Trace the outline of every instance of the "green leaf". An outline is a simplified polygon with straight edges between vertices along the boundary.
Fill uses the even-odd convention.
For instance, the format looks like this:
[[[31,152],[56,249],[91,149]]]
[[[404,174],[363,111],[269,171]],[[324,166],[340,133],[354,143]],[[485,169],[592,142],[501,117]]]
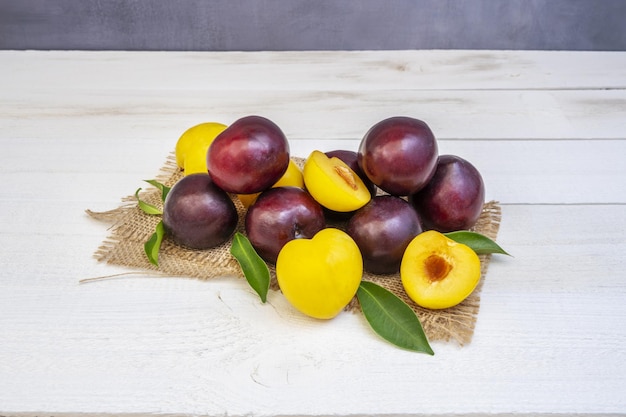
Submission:
[[[154,215],[162,215],[162,211],[153,205],[150,204],[143,201],[139,198],[139,192],[142,188],[138,188],[135,194],[136,199],[137,197],[138,204],[141,210],[147,214]]]
[[[378,285],[368,281],[362,281],[357,292],[357,296],[365,317],[374,331],[380,336],[389,342],[399,347],[413,351],[434,355],[419,319],[414,311],[403,301],[390,291]]]
[[[457,242],[468,246],[478,254],[490,254],[495,253],[507,255],[511,256],[495,242],[486,236],[479,233],[467,231],[456,231],[454,232],[444,233],[444,235]]]
[[[161,192],[162,201],[164,202],[171,188],[166,186],[163,184],[155,180],[143,180],[146,182],[152,185],[160,190]]]
[[[164,236],[165,232],[164,226],[161,220],[156,226],[154,234],[150,238],[144,245],[144,249],[147,256],[151,263],[158,267],[158,260],[160,247]]]
[[[158,267],[158,260],[161,244],[165,235],[165,229],[162,221],[159,221],[155,228],[155,232],[144,245],[144,250],[150,262]],[[161,215],[163,214],[162,210],[151,204],[142,201],[139,197],[140,188],[135,192],[135,196],[138,202],[140,209],[146,213],[152,215]],[[144,181],[158,188],[161,192],[162,201],[164,202],[168,192],[170,191],[170,187],[164,185],[155,180],[146,180]]]
[[[230,252],[239,264],[249,285],[255,290],[260,297],[262,302],[265,303],[267,299],[267,294],[269,290],[270,278],[270,274],[267,265],[264,261],[257,253],[246,236],[239,232],[235,232]]]

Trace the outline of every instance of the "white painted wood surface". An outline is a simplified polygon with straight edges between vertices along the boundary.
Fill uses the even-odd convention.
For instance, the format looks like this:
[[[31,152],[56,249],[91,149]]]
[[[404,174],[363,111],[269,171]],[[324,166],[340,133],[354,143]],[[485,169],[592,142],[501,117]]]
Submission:
[[[626,414],[626,262],[626,168],[626,53],[475,51],[173,53],[0,51],[0,380],[0,415],[64,415],[74,413],[216,415],[309,415]],[[181,134],[190,125],[209,120],[227,123],[252,112],[272,118],[287,132],[294,155],[306,156],[312,149],[355,148],[368,127],[384,117],[403,113],[428,121],[439,140],[441,153],[456,153],[474,162],[484,175],[488,198],[502,201],[503,219],[498,240],[515,258],[494,257],[482,290],[482,301],[473,342],[464,347],[434,342],[435,357],[401,351],[376,338],[359,315],[345,314],[324,324],[296,314],[277,293],[270,294],[268,305],[261,305],[243,280],[225,278],[204,282],[181,278],[135,277],[78,285],[80,279],[126,271],[96,262],[91,255],[107,234],[106,226],[87,217],[84,209],[109,210],[155,174]]]

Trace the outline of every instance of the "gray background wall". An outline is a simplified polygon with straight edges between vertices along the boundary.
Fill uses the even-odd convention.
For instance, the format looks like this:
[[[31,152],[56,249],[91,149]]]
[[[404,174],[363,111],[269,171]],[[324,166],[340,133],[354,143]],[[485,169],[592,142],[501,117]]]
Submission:
[[[339,50],[370,49],[501,49],[626,50],[626,0],[290,0],[6,0],[0,0],[0,49],[167,50]]]

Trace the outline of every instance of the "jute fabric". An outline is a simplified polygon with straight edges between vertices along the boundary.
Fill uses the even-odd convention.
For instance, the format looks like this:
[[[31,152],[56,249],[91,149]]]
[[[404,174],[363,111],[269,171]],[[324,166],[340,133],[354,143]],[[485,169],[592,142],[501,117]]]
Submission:
[[[122,199],[121,204],[113,210],[102,212],[86,211],[91,217],[110,224],[109,235],[97,249],[94,255],[98,261],[129,268],[135,272],[148,273],[153,272],[158,276],[194,278],[206,280],[220,276],[240,279],[245,278],[239,265],[230,253],[232,239],[217,247],[207,250],[193,250],[178,246],[166,238],[163,242],[160,251],[158,268],[149,262],[144,251],[144,244],[154,232],[156,225],[160,220],[160,216],[145,214],[138,206],[136,197],[132,195]],[[429,339],[433,341],[450,341],[463,345],[471,342],[480,305],[480,293],[486,277],[491,255],[481,255],[481,279],[475,291],[462,303],[452,308],[441,310],[430,310],[419,307],[408,297],[402,286],[399,274],[379,275],[364,272],[363,280],[372,281],[390,290],[407,303],[417,314]],[[481,215],[473,230],[496,240],[501,218],[501,210],[498,202],[490,201],[485,204]],[[154,179],[171,187],[184,175],[176,165],[174,155],[170,154]],[[160,191],[147,184],[146,189],[139,194],[141,199],[158,207],[162,206]],[[244,221],[246,210],[236,196],[231,196],[239,215],[238,231],[244,233]],[[279,292],[274,266],[269,265],[271,276],[270,288]],[[361,312],[356,296],[346,308],[347,312]],[[301,166],[304,159],[293,157],[294,161]],[[331,226],[341,228],[342,224],[338,223]]]

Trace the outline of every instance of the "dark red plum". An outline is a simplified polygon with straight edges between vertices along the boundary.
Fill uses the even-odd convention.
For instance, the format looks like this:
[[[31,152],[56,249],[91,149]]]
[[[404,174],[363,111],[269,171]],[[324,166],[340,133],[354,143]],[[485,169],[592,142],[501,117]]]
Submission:
[[[325,227],[325,219],[321,205],[305,190],[295,187],[276,187],[262,192],[253,204],[248,209],[245,220],[245,227],[246,233],[251,243],[261,257],[268,262],[275,263],[281,249],[290,240],[300,238],[311,238],[319,231]]]
[[[435,174],[426,187],[416,194],[411,196],[409,200],[419,214],[425,228],[445,232],[470,229],[475,225],[482,211],[485,198],[485,189],[482,177],[477,168],[465,159],[452,155],[443,155],[439,157]]]
[[[258,116],[246,116],[235,121],[214,139],[207,152],[207,168],[215,183],[221,188],[229,193],[244,194],[251,194],[260,192],[269,188],[278,181],[288,168],[290,156],[290,151],[287,139],[279,127],[268,119]]]
[[[177,244],[194,249],[208,249],[221,244],[228,240],[234,232],[238,222],[238,214],[234,204],[228,195],[213,182],[209,174],[199,173],[186,176],[181,179],[172,187],[167,196],[164,205],[162,221],[167,235]]]
[[[373,198],[370,202],[356,212],[348,222],[346,231],[354,240],[361,251],[364,263],[364,269],[374,274],[389,274],[398,272],[405,249],[414,237],[422,232],[419,216],[407,201],[399,197],[388,195],[382,195]]]
[[[329,158],[336,157],[343,161],[347,165],[359,176],[369,190],[372,197],[376,196],[377,192],[377,187],[365,174],[360,167],[358,163],[358,156],[357,152],[348,150],[333,150],[333,151],[324,152]],[[350,212],[338,212],[324,208],[324,211],[327,217],[331,220],[341,221],[349,219],[354,213],[354,211]]]
[[[359,165],[368,178],[381,189],[392,195],[405,196],[415,193],[425,186],[434,173],[438,155],[438,147],[435,137],[428,125],[423,121],[408,117],[398,116],[382,120],[370,128],[361,141],[358,153]]]

